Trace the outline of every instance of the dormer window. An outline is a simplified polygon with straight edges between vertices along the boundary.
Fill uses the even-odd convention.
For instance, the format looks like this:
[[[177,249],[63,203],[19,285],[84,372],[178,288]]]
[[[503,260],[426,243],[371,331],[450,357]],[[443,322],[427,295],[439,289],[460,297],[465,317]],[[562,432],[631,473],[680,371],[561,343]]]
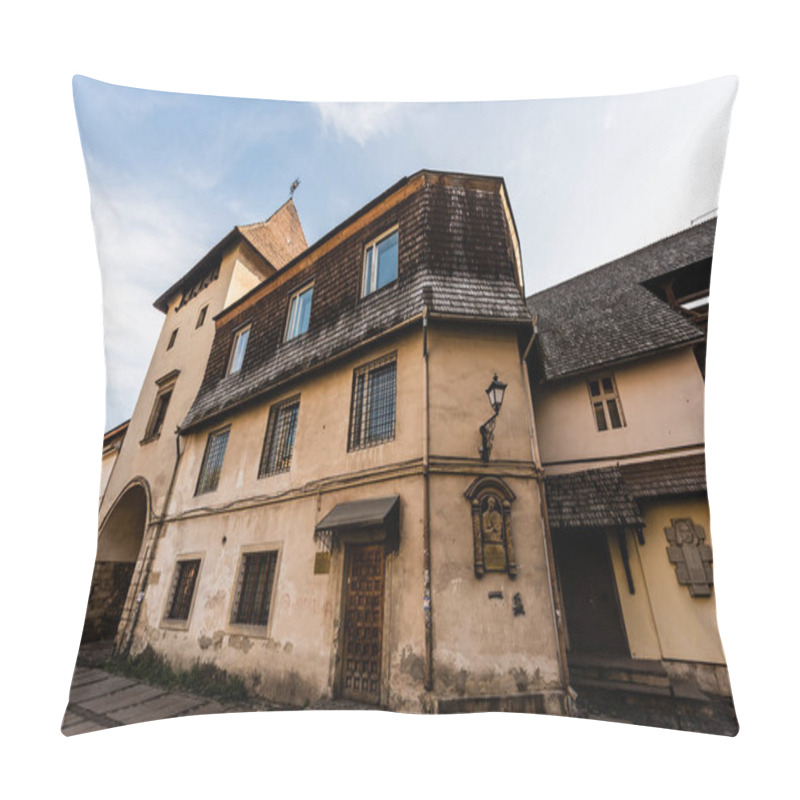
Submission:
[[[249,337],[250,325],[240,329],[235,333],[228,370],[228,374],[234,374],[241,370]]]
[[[362,296],[366,296],[391,283],[397,279],[398,265],[398,230],[396,228],[366,245],[365,254],[362,288]]]
[[[307,286],[296,292],[292,296],[290,302],[285,339],[286,342],[308,331],[313,292],[313,284]]]

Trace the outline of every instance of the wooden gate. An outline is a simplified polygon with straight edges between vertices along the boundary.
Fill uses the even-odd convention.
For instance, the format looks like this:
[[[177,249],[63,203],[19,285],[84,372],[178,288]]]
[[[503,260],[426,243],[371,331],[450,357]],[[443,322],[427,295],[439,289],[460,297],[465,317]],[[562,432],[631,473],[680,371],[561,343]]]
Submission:
[[[363,702],[379,704],[380,700],[384,581],[384,544],[347,546],[343,656],[341,687],[342,696]]]

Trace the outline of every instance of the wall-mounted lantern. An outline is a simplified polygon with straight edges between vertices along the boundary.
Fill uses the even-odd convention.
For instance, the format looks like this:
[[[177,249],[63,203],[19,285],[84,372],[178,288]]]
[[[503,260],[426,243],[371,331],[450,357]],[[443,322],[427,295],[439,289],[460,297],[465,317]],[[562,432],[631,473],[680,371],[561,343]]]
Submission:
[[[480,428],[480,432],[482,440],[482,445],[479,451],[481,457],[484,462],[488,462],[490,457],[493,441],[493,435],[496,419],[500,411],[502,405],[507,384],[498,380],[498,376],[495,374],[491,383],[486,390],[486,393],[494,413],[492,417],[483,424]]]

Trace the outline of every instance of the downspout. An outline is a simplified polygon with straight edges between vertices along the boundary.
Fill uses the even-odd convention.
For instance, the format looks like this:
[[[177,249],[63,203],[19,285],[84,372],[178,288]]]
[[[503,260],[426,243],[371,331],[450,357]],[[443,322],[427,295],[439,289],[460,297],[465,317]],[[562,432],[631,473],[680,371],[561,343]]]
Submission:
[[[527,364],[527,358],[538,334],[537,317],[532,320],[532,334],[521,360],[522,375],[531,415],[530,436],[532,454],[538,477],[542,533],[546,565],[549,578],[549,588],[554,627],[558,648],[559,671],[562,682],[570,697],[569,676],[567,664],[566,637],[560,592],[556,591],[557,583],[552,545],[551,533],[545,493],[544,478],[539,451],[531,388]]]
[[[423,450],[422,464],[423,484],[423,568],[424,588],[423,599],[425,646],[424,675],[424,690],[431,691],[433,687],[433,649],[432,626],[431,576],[430,527],[429,466],[429,375],[428,352],[428,309],[426,304],[423,309],[422,321],[423,333]]]
[[[132,646],[133,640],[148,582],[149,577],[155,557],[158,542],[161,536],[176,481],[178,469],[183,453],[180,447],[181,428],[177,427],[175,441],[176,449],[176,458],[160,517],[150,541],[150,548],[136,592],[134,614],[130,624],[126,641],[122,653],[126,658],[129,654]]]

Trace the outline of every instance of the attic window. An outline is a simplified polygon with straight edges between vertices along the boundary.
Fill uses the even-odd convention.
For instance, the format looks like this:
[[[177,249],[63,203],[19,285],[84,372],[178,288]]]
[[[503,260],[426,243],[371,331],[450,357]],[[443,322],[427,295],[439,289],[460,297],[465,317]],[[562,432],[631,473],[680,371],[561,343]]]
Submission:
[[[293,339],[308,331],[313,293],[313,284],[307,286],[293,294],[290,301],[289,313],[285,338],[286,341]]]
[[[228,369],[228,374],[234,374],[241,370],[246,350],[249,337],[250,326],[249,325],[240,329],[235,333],[230,358]]]
[[[611,374],[588,380],[588,387],[597,429],[601,432],[612,428],[617,429],[625,426],[622,410],[614,380]]]
[[[362,296],[366,296],[391,283],[397,279],[398,265],[398,228],[384,234],[368,244],[365,250],[363,279],[362,286]]]

